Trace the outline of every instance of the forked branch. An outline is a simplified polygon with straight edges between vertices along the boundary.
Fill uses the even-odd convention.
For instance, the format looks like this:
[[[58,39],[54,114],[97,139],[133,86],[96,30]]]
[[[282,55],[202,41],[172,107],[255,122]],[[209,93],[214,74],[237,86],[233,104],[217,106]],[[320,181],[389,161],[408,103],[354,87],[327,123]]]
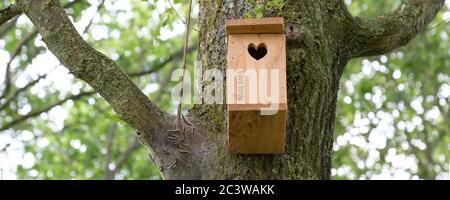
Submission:
[[[347,39],[345,49],[342,50],[350,54],[351,57],[372,56],[383,54],[405,45],[419,33],[425,30],[427,26],[433,19],[437,13],[442,7],[445,1],[446,0],[409,0],[393,12],[385,15],[369,19],[362,19],[357,17],[353,18],[354,22],[349,31],[350,33]]]

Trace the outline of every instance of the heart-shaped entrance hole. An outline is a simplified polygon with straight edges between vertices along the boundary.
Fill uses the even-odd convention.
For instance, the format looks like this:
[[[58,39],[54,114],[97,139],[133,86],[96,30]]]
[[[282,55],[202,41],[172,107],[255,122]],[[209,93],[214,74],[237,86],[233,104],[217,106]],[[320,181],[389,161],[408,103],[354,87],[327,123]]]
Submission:
[[[263,43],[262,43],[257,46],[255,44],[251,43],[248,47],[248,52],[254,59],[259,60],[264,57],[267,53],[267,48],[265,44]]]

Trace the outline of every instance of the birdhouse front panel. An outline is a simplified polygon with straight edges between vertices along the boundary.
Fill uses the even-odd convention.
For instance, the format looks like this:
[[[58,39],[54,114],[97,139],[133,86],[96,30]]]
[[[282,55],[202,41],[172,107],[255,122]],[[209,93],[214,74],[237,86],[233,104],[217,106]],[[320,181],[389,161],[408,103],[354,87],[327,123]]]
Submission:
[[[284,153],[285,129],[287,105],[286,80],[286,60],[285,37],[282,33],[282,29],[283,23],[282,18],[268,18],[257,20],[253,19],[249,20],[227,20],[227,34],[227,111],[228,145],[230,153],[245,154],[263,154]]]
[[[229,79],[232,88],[229,88],[230,94],[233,94],[232,99],[228,99],[229,105],[233,107],[238,107],[242,105],[241,110],[249,110],[260,109],[267,106],[267,104],[286,104],[286,77],[285,73],[286,69],[285,50],[285,37],[281,34],[230,34],[228,37],[228,51],[227,58],[229,73],[232,79]],[[246,89],[243,91],[239,90]]]

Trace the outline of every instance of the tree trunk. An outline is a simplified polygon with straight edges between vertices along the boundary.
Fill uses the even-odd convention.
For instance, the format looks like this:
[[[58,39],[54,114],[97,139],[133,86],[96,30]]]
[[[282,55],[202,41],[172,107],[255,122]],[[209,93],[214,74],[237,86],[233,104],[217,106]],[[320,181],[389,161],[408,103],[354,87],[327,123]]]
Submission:
[[[230,0],[200,1],[199,60],[204,69],[226,69],[226,46],[225,19],[243,18],[248,15],[253,15],[262,7],[264,17],[281,16],[286,20],[285,31],[287,42],[287,64],[288,110],[285,153],[281,155],[232,155],[228,153],[226,139],[226,105],[197,105],[191,110],[189,119],[193,124],[184,121],[182,130],[174,130],[174,117],[163,112],[151,102],[113,61],[91,47],[79,36],[58,0],[17,0],[14,12],[9,9],[0,12],[0,19],[4,21],[23,11],[28,16],[36,27],[50,51],[77,77],[87,82],[103,97],[123,120],[136,130],[142,142],[149,148],[150,156],[165,178],[172,179],[330,179],[330,172],[336,104],[341,74],[348,60],[353,57],[379,55],[404,45],[424,29],[443,5],[444,0],[409,0],[393,13],[371,19],[361,19],[351,16],[342,0],[257,0]]]
[[[208,156],[207,163],[208,168],[202,176],[207,179],[330,179],[330,174],[336,104],[340,78],[346,64],[350,58],[363,55],[368,56],[382,54],[405,44],[410,40],[430,22],[442,5],[443,1],[431,1],[427,3],[411,0],[399,11],[388,17],[365,21],[350,15],[343,1],[319,1],[315,0],[291,1],[267,1],[256,1],[264,8],[263,17],[281,16],[286,20],[285,31],[287,39],[287,76],[288,110],[285,155],[232,155],[227,153],[226,134],[226,107],[222,105],[202,105],[195,107],[191,113],[198,119],[205,135],[217,145]],[[257,3],[250,1],[200,1],[199,59],[204,70],[212,68],[226,69],[226,43],[225,20],[241,18],[254,14]]]
[[[339,1],[303,1],[298,1],[288,5],[274,5],[266,8],[264,17],[281,16],[289,23],[285,24],[287,40],[287,65],[288,111],[285,154],[279,155],[232,155],[227,153],[226,132],[226,111],[224,105],[201,105],[194,108],[192,112],[194,116],[202,122],[202,127],[206,135],[218,145],[209,156],[208,165],[210,169],[204,178],[218,179],[328,179],[330,175],[333,135],[333,130],[335,119],[336,102],[341,72],[347,61],[346,57],[335,53],[344,37],[345,23],[341,23],[350,18],[343,4]],[[246,14],[252,12],[254,4],[228,1],[209,3],[202,1],[200,7],[200,37],[199,59],[204,70],[212,68],[226,69],[226,43],[225,20],[230,19],[243,18]],[[215,123],[210,123],[212,118]]]

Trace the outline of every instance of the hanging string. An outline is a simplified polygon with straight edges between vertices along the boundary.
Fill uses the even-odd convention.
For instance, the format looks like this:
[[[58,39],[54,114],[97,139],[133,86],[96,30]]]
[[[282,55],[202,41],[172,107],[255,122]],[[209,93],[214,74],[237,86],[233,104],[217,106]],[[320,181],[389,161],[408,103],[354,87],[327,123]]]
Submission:
[[[186,69],[187,61],[187,54],[189,38],[189,28],[190,24],[191,12],[192,0],[190,0],[187,14],[186,18],[186,29],[184,41],[183,56],[182,72],[181,83],[181,87],[179,95],[180,97],[179,103],[177,109],[176,128],[179,130],[181,130],[181,120],[182,104],[183,100],[184,82],[184,78]]]

